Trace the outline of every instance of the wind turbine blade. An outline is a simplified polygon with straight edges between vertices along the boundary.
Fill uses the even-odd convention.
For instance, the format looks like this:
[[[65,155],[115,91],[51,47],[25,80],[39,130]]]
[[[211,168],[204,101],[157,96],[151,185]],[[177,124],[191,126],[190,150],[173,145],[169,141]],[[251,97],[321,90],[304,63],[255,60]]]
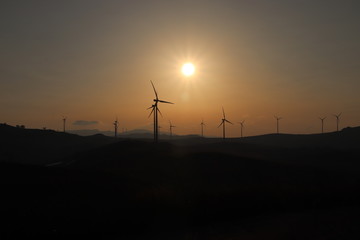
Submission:
[[[158,107],[157,110],[160,114],[162,118],[163,116],[160,110],[159,109]]]
[[[154,112],[154,108],[153,107],[148,117],[149,118],[152,114]]]
[[[161,100],[157,100],[162,103],[174,104],[174,103],[166,101]]]
[[[151,107],[147,108],[147,110],[153,108],[154,108],[153,104]]]
[[[225,119],[225,121],[231,124],[233,124],[233,123]]]
[[[225,115],[224,108],[222,106],[223,116],[224,120],[225,119]]]
[[[225,121],[223,121],[219,124],[218,128],[225,123],[223,122]]]
[[[156,97],[156,100],[158,100],[158,96],[156,90],[152,81],[150,80],[151,83]]]

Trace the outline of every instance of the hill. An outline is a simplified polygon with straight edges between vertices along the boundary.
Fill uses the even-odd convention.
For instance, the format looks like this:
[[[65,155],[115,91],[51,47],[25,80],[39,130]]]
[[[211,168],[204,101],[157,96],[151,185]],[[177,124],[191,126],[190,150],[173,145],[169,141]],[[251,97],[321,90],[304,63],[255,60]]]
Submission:
[[[243,142],[248,143],[252,143],[261,145],[286,147],[297,148],[307,147],[308,148],[326,148],[347,149],[351,148],[356,149],[360,149],[360,127],[347,127],[338,132],[334,132],[319,134],[305,134],[301,135],[291,134],[272,134],[259,136],[249,137],[242,139]]]
[[[78,152],[84,151],[117,141],[114,138],[106,137],[102,135],[96,135],[85,137],[81,137],[77,135],[49,130],[29,129],[25,129],[3,124],[0,124],[0,142],[1,162],[14,162],[26,164],[38,164],[43,165],[55,163],[61,161],[64,157],[69,156]]]
[[[147,140],[116,140],[102,136],[86,138],[68,134],[9,128],[1,132],[9,131],[6,140],[14,136],[33,140],[33,152],[38,150],[36,143],[46,142],[50,145],[55,142],[62,146],[67,142],[84,144],[82,150],[64,154],[62,164],[42,166],[7,163],[0,164],[1,187],[3,196],[0,203],[1,221],[7,223],[1,227],[1,235],[12,235],[17,233],[58,235],[81,234],[112,236],[128,239],[304,239],[358,239],[360,235],[357,224],[360,211],[360,198],[357,193],[360,186],[360,153],[357,148],[337,148],[312,145],[294,148],[278,143],[275,147],[260,137],[257,143],[243,142],[244,138],[228,140],[194,138],[155,144]],[[345,136],[358,136],[353,128],[340,132]],[[297,136],[261,136],[270,139]]]

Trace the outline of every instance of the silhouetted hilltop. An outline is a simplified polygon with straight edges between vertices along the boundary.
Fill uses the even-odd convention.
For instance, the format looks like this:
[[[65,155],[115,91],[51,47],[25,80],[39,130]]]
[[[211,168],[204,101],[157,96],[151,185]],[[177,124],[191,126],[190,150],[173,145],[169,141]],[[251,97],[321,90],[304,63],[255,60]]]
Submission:
[[[251,143],[263,145],[272,146],[296,148],[310,147],[311,148],[328,148],[347,149],[351,148],[360,149],[360,127],[348,127],[338,132],[334,132],[319,134],[306,134],[302,135],[294,134],[273,134],[243,138],[241,141],[245,143]]]
[[[61,161],[64,157],[69,156],[75,153],[87,150],[110,143],[115,141],[115,139],[101,135],[95,135],[87,137],[81,137],[77,135],[50,130],[28,129],[14,127],[9,125],[1,124],[0,127],[0,143],[1,161],[15,162],[29,164],[49,164]]]
[[[266,156],[281,155],[289,149],[302,148],[323,149],[360,149],[360,127],[353,128],[346,128],[341,131],[321,134],[309,134],[305,135],[287,134],[272,134],[240,138],[233,138],[224,140],[220,138],[202,138],[196,135],[174,136],[171,139],[169,135],[160,135],[160,141],[169,141],[176,145],[191,148],[201,148],[205,151],[209,150],[220,149],[224,152],[226,151],[252,157],[257,156],[265,157]],[[27,129],[0,124],[0,148],[2,156],[1,161],[12,161],[31,164],[49,164],[57,162],[76,153],[86,151],[101,146],[121,140],[122,138],[117,139],[98,134],[85,137],[51,130]],[[141,131],[130,133],[125,137],[128,139],[143,139],[151,142],[154,136],[150,133]]]

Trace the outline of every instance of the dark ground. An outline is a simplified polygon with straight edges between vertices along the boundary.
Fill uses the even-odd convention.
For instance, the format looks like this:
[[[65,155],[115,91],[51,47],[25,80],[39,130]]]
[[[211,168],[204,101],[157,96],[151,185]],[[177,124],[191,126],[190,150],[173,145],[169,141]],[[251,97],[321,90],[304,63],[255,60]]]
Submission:
[[[18,235],[48,234],[56,236],[65,236],[71,234],[88,234],[93,236],[120,237],[126,239],[360,239],[359,223],[360,209],[359,193],[360,175],[359,151],[354,148],[345,149],[323,148],[285,148],[252,144],[234,141],[216,142],[201,141],[184,144],[162,142],[156,145],[148,141],[130,140],[113,141],[107,138],[108,143],[104,144],[92,140],[84,145],[81,151],[72,150],[69,154],[62,153],[54,158],[62,163],[46,168],[46,155],[42,154],[41,164],[30,164],[39,161],[30,158],[13,161],[26,155],[21,154],[21,145],[17,145],[18,153],[3,140],[1,152],[12,156],[11,160],[4,157],[0,167],[1,198],[0,217],[2,224],[0,228],[1,239]],[[55,163],[53,159],[49,159],[48,163]],[[34,152],[31,157],[37,156]]]

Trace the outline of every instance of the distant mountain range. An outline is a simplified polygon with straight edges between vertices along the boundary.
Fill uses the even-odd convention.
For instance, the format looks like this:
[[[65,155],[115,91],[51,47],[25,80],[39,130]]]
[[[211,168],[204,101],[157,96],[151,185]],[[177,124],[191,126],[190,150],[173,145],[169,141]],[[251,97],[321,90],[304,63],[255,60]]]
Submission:
[[[4,124],[0,124],[0,147],[1,161],[5,161],[35,164],[50,164],[58,162],[67,157],[96,148],[128,139],[133,139],[139,141],[152,142],[153,134],[147,130],[134,130],[121,134],[117,138],[106,136],[103,132],[96,130],[74,131],[70,133],[57,132],[52,130],[32,129],[27,129],[19,126],[15,127]],[[197,135],[175,135],[171,137],[168,135],[160,135],[160,141],[166,141],[170,142],[174,145],[196,148],[201,147],[205,149],[217,148],[219,145],[232,151],[238,151],[245,146],[253,146],[255,152],[264,147],[274,150],[279,148],[286,149],[347,149],[360,150],[360,127],[348,127],[338,132],[334,132],[321,134],[306,134],[302,135],[294,134],[271,134],[240,138],[230,138],[224,140],[220,138],[203,138]],[[80,136],[79,134],[88,134],[91,136]]]
[[[123,132],[119,132],[118,135],[119,138],[124,138],[145,139],[153,139],[153,132],[145,129],[135,129]],[[105,136],[114,137],[114,132],[112,131],[103,131],[96,129],[86,129],[82,130],[71,130],[67,132],[81,136],[89,136],[97,134],[101,134]],[[182,139],[186,138],[199,137],[199,135],[176,135],[174,134],[171,139]],[[160,133],[160,138],[163,139],[169,140],[170,138],[169,134],[167,133]]]
[[[80,136],[89,136],[97,134],[100,134],[111,137],[114,137],[114,131],[103,131],[96,129],[84,129],[82,130],[70,130],[69,133],[76,134]],[[142,135],[146,137],[152,133],[151,131],[144,129],[136,129],[132,130],[123,132],[118,132],[118,135],[119,137],[124,136],[128,136],[126,137],[132,136],[137,137],[138,135]]]
[[[229,138],[225,141],[254,144],[267,146],[288,147],[323,147],[346,148],[360,148],[360,127],[347,127],[338,132],[332,132],[320,134],[269,134],[239,138]],[[12,139],[20,133],[29,137],[38,138],[41,136],[45,138],[58,138],[60,139],[66,136],[70,138],[87,139],[95,136],[99,139],[111,139],[111,141],[115,141],[114,132],[110,131],[101,131],[97,129],[74,130],[64,133],[51,130],[35,129],[26,129],[20,126],[16,127],[4,124],[0,124],[0,136]],[[171,138],[168,134],[164,133],[160,135],[160,140],[171,140],[176,144],[212,143],[221,141],[224,139],[213,137],[208,137],[202,138],[201,136],[193,134],[187,135],[173,135]],[[145,129],[135,129],[126,132],[118,133],[118,138],[133,139],[153,139],[153,132]]]

